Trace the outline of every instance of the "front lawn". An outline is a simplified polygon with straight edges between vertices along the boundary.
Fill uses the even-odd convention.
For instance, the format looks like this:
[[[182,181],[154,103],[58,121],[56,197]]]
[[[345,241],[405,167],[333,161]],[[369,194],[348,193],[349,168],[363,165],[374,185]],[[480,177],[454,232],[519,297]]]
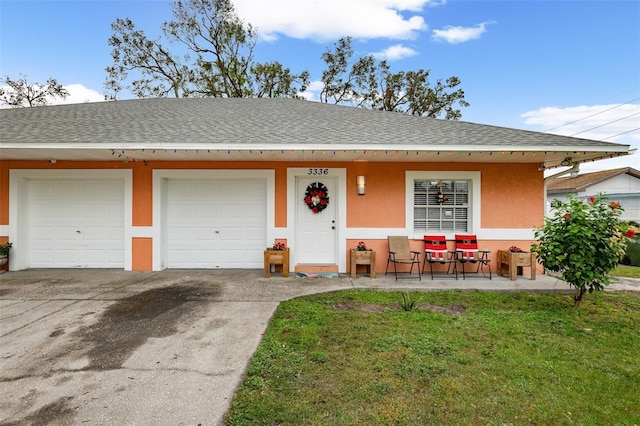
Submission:
[[[440,292],[410,293],[409,298],[417,301],[418,310],[406,311],[401,309],[402,294],[392,292],[352,291],[309,296],[281,303],[248,369],[247,376],[235,396],[224,424],[353,425],[432,424],[640,424],[640,331],[640,296],[606,292],[587,295],[580,308],[574,309],[572,295],[471,292]]]
[[[614,269],[610,274],[611,276],[618,277],[635,278],[640,279],[640,267],[632,266],[623,266],[621,265]]]

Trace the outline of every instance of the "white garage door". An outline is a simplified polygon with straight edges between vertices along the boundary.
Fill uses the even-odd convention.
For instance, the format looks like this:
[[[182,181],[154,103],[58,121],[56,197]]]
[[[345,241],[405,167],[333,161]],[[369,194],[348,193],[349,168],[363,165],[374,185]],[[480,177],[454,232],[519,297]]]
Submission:
[[[236,179],[192,180],[170,179],[167,185],[166,226],[167,267],[172,268],[198,268],[202,269],[223,268],[263,268],[263,252],[266,245],[266,214],[267,184],[265,179]]]
[[[29,243],[29,267],[37,268],[124,268],[124,184],[122,180],[114,179],[86,180],[41,180],[35,179],[29,181],[28,201]]]

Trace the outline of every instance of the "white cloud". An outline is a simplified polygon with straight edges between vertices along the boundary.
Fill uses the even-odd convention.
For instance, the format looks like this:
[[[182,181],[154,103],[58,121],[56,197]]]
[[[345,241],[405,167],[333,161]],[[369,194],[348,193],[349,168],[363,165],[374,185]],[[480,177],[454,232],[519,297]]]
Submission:
[[[640,105],[634,104],[612,104],[608,105],[579,106],[575,107],[545,107],[522,114],[526,124],[540,126],[542,131],[564,135],[597,140],[616,141],[612,136],[619,135],[619,139],[624,136],[640,143],[640,130],[628,132],[631,130],[640,128]]]
[[[234,0],[234,6],[238,15],[247,22],[257,28],[260,37],[267,40],[274,40],[280,34],[295,38],[314,38],[322,41],[348,36],[367,39],[378,38],[407,39],[415,38],[416,34],[427,29],[424,18],[418,14],[425,6],[443,4],[430,0],[271,0],[267,2],[263,0]]]
[[[299,95],[310,101],[319,101],[319,95],[324,86],[323,82],[319,80],[311,81],[305,92],[299,93]]]
[[[69,96],[65,99],[57,98],[47,98],[47,105],[74,104],[92,102],[99,102],[105,100],[103,95],[92,89],[87,88],[81,84],[71,84],[62,86],[69,92]],[[10,108],[10,106],[1,103],[0,108]],[[13,90],[8,86],[1,86],[6,90]]]
[[[380,52],[373,53],[372,55],[378,59],[391,61],[398,60],[414,56],[418,54],[418,52],[411,48],[404,46],[400,44],[396,44],[396,45],[388,47],[388,48]]]
[[[104,95],[99,93],[80,84],[70,84],[63,87],[71,94],[67,98],[63,100],[59,98],[54,99],[49,101],[48,105],[70,104],[105,101]]]
[[[480,38],[486,31],[486,26],[494,22],[483,22],[472,27],[452,26],[447,26],[443,29],[435,29],[432,34],[432,38],[437,41],[444,41],[452,44],[456,44]]]
[[[528,111],[520,116],[525,119],[525,123],[531,126],[533,130],[575,137],[629,145],[633,149],[640,149],[640,105],[634,104],[609,104],[605,105],[579,106],[573,107],[543,107],[533,111]],[[640,153],[636,151],[635,155],[615,158],[581,165],[581,170],[588,171],[625,167],[640,169]]]

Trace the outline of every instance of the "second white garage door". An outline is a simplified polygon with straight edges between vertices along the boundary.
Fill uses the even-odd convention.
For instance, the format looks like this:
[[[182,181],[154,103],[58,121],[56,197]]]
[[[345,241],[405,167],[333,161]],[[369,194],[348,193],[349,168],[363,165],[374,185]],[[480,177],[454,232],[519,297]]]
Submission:
[[[165,226],[166,232],[167,268],[193,268],[202,269],[225,268],[263,268],[263,252],[266,245],[266,210],[267,188],[266,180],[258,179],[232,179],[198,180],[169,179],[167,185]]]

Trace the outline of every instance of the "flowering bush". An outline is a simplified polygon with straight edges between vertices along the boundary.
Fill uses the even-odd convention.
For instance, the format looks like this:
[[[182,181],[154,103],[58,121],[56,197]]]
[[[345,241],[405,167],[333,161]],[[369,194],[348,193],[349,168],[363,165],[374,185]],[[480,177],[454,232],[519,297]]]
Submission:
[[[610,283],[608,273],[616,267],[625,253],[627,242],[625,235],[628,226],[619,220],[622,210],[619,203],[615,202],[606,203],[606,197],[601,194],[597,196],[590,196],[587,203],[570,196],[566,203],[555,199],[553,203],[554,212],[552,217],[546,219],[544,226],[534,232],[539,243],[531,245],[546,270],[562,273],[562,278],[577,290],[574,296],[575,307],[579,305],[584,293],[602,289]]]
[[[279,242],[278,242],[273,245],[273,250],[285,250],[286,248],[286,247],[285,243]]]
[[[366,251],[367,249],[366,245],[364,241],[360,241],[357,246],[357,250],[360,251]]]
[[[10,242],[5,243],[7,244],[0,244],[0,255],[2,256],[7,256],[12,246],[12,243]]]

